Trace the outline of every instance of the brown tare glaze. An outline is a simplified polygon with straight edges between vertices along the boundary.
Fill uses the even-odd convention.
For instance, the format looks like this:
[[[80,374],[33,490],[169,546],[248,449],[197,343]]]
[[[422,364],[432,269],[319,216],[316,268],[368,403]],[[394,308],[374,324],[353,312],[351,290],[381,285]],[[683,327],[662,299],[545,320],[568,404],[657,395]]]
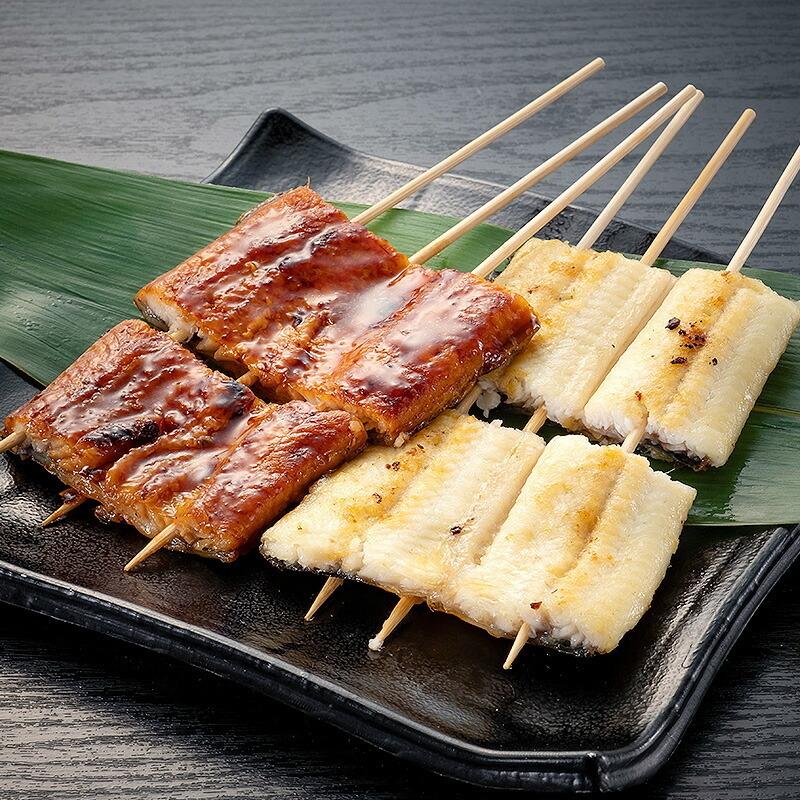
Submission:
[[[388,442],[425,424],[441,410],[458,401],[480,375],[506,362],[529,340],[538,326],[530,308],[521,297],[473,276],[450,270],[439,272],[408,264],[407,259],[366,229],[352,223],[308,188],[298,188],[261,205],[213,244],[141,290],[136,303],[151,321],[198,337],[199,346],[221,360],[258,374],[260,391],[273,400],[305,399],[321,408],[343,408],[358,416],[383,441]]]
[[[224,426],[230,418],[242,414],[256,399],[245,387],[212,371],[167,336],[155,331],[142,321],[131,320],[120,323],[103,336],[46,388],[5,420],[6,430],[24,428],[28,436],[28,452],[39,460],[56,462],[61,471],[74,474],[74,479],[64,481],[93,498],[107,468],[131,449],[145,445],[174,430],[183,430],[190,424],[212,430]]]
[[[124,519],[150,537],[177,520],[181,536],[172,546],[229,561],[253,544],[262,527],[303,494],[311,481],[356,453],[367,440],[362,424],[346,412],[323,412],[304,402],[275,407],[262,402],[246,387],[205,366],[172,339],[139,321],[125,321],[108,332],[45,390],[6,418],[6,430],[23,430],[28,438],[16,451],[31,456],[66,483],[102,504],[102,519]],[[192,530],[195,519],[203,530]]]
[[[218,463],[214,472],[176,511],[177,528],[182,541],[190,543],[193,550],[229,558],[254,545],[258,536],[292,503],[300,499],[312,481],[357,453],[366,444],[366,433],[362,425],[348,413],[340,411],[320,412],[307,403],[295,401],[282,405],[267,406],[253,415],[247,428]]]

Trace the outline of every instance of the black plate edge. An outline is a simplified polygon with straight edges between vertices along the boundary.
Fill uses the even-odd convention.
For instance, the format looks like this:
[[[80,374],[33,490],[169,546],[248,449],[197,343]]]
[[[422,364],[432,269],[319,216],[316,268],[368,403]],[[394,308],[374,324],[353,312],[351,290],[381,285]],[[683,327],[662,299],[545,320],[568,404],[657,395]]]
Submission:
[[[800,555],[800,524],[790,530],[784,527],[775,529],[769,541],[737,582],[736,587],[742,589],[739,594],[731,594],[720,610],[725,623],[714,628],[712,639],[699,643],[698,650],[702,656],[679,691],[676,703],[647,727],[637,741],[619,750],[598,753],[597,787],[602,791],[616,791],[645,782],[655,774],[673,754],[682,739],[714,678],[744,629],[772,589]],[[781,536],[776,546],[775,535]]]
[[[472,746],[425,727],[413,725],[398,715],[377,708],[345,690],[272,656],[265,668],[264,657],[211,632],[149,610],[144,613],[126,601],[86,589],[77,590],[70,584],[0,561],[0,601],[156,651],[238,683],[337,727],[387,752],[449,777],[483,786],[546,791],[615,791],[647,781],[667,761],[679,744],[718,669],[764,598],[800,554],[800,525],[790,531],[784,528],[777,531],[782,537],[777,548],[773,540],[767,559],[755,561],[737,583],[742,592],[731,597],[722,609],[725,624],[716,629],[712,638],[699,644],[703,657],[681,688],[675,704],[654,720],[630,746],[612,751],[593,750],[566,752],[501,752]]]
[[[411,166],[423,172],[424,168],[397,160],[369,154],[347,145],[317,129],[282,107],[277,106],[266,109],[259,115],[235,147],[219,166],[200,182],[230,186],[238,185],[228,179],[228,175],[236,162],[247,155],[249,148],[253,147],[274,119],[284,119],[316,138],[362,159],[374,162],[405,167]],[[492,188],[498,192],[508,188],[498,183],[453,172],[447,172],[442,177],[447,176]],[[655,236],[659,231],[648,226],[632,222],[623,216],[615,216],[613,222]],[[526,191],[520,195],[515,202],[526,199],[550,201],[555,199],[547,195]],[[579,204],[570,204],[566,210],[575,210],[595,217],[599,214],[598,210]],[[728,259],[706,248],[701,248],[709,257],[708,263],[720,264],[727,263]],[[697,250],[696,246],[679,237],[672,237],[671,242]],[[332,198],[336,201],[344,202],[347,198]],[[486,223],[492,223],[491,217]]]
[[[87,589],[75,589],[73,585],[0,560],[0,601],[124,641],[171,657],[255,690],[277,701],[335,726],[382,750],[448,777],[483,786],[548,791],[590,791],[597,788],[596,751],[539,753],[494,751],[468,745],[427,727],[410,724],[400,716],[374,706],[343,689],[272,656],[265,666],[264,656],[200,628],[148,609],[144,614],[132,603]],[[232,663],[231,655],[241,663]]]

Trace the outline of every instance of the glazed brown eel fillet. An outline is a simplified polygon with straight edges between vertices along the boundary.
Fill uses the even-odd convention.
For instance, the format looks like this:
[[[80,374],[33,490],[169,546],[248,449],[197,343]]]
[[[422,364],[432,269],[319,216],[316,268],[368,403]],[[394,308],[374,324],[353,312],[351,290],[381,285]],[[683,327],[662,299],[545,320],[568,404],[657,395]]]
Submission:
[[[114,327],[44,390],[4,420],[7,433],[24,432],[25,440],[14,449],[21,455],[31,457],[68,485],[99,503],[100,518],[126,521],[150,538],[174,522],[176,535],[170,547],[230,561],[254,545],[259,533],[304,494],[310,482],[359,452],[367,437],[359,421],[344,411],[323,412],[302,401],[278,406],[262,402],[248,388],[212,370],[168,336],[132,319]]]
[[[278,402],[301,398],[322,409],[340,408],[357,416],[379,442],[390,443],[426,424],[443,409],[458,402],[481,375],[505,363],[526,344],[539,325],[527,302],[512,292],[456,270],[433,270],[412,264],[392,246],[346,216],[305,186],[264,202],[238,222],[236,226],[188,260],[141,289],[135,301],[146,318],[238,373],[249,372],[258,378],[257,391]]]

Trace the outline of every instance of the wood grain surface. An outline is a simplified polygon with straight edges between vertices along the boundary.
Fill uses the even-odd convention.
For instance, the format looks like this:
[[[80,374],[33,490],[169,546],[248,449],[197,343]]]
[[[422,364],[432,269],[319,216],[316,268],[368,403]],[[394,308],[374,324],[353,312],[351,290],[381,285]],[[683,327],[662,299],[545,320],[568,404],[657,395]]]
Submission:
[[[334,137],[365,151],[427,166],[598,54],[608,59],[606,71],[459,169],[464,173],[504,183],[515,179],[581,132],[588,117],[616,107],[658,79],[676,90],[691,80],[706,92],[707,100],[624,210],[626,219],[657,228],[744,106],[753,105],[760,117],[679,234],[682,239],[730,255],[800,136],[800,5],[793,2],[672,2],[498,3],[460,2],[238,3],[0,0],[0,147],[93,164],[192,179],[204,177],[229,152],[260,110],[281,105]],[[328,727],[185,666],[21,611],[4,607],[0,629],[0,795],[4,798],[73,798],[436,797],[455,785],[382,755]],[[794,567],[758,613],[721,672],[676,756],[647,788],[652,798],[796,798],[800,787],[800,568]],[[757,249],[752,264],[796,269],[800,246],[800,190],[794,189]],[[550,177],[541,190],[554,195],[593,162],[588,154]],[[582,199],[598,207],[620,183],[616,171]]]

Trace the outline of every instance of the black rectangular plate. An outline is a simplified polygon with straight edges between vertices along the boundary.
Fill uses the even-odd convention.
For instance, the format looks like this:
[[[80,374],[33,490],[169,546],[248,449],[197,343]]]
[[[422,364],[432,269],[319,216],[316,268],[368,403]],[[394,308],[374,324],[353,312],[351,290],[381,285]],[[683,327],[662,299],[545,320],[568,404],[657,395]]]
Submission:
[[[0,599],[169,654],[264,693],[347,730],[377,746],[446,775],[489,786],[565,790],[618,789],[645,780],[671,755],[725,656],[764,597],[800,551],[800,530],[686,529],[666,579],[644,619],[613,654],[584,660],[529,647],[510,673],[498,669],[508,645],[447,616],[417,609],[381,655],[368,652],[366,643],[392,605],[391,596],[366,586],[346,586],[312,624],[304,624],[301,616],[320,584],[320,577],[271,569],[254,553],[231,567],[171,553],[158,554],[136,576],[123,574],[120,567],[141,547],[141,537],[129,527],[102,525],[84,508],[59,525],[43,530],[35,523],[56,507],[61,486],[36,466],[8,455],[0,460]],[[231,157],[208,179],[214,182],[276,191],[313,179],[315,188],[333,199],[370,201],[419,171],[414,167],[359,154],[316,132],[283,111],[269,111],[260,118]],[[421,209],[462,216],[498,190],[489,183],[448,176],[438,181],[413,202]],[[611,226],[600,246],[627,252],[643,252],[653,235],[645,230],[619,221]],[[35,392],[35,387],[0,363],[0,410],[13,409]],[[594,218],[591,212],[573,207],[544,233],[575,240]],[[502,225],[519,226],[547,201],[528,194],[497,218]],[[695,260],[719,260],[714,255],[674,241],[666,255]]]

